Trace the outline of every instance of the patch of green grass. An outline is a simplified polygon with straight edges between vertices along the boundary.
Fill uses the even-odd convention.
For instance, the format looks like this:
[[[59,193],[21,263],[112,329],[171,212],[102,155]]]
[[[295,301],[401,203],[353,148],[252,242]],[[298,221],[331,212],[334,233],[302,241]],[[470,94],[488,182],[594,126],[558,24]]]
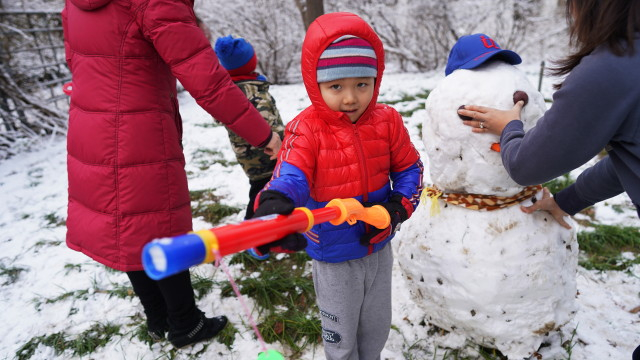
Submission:
[[[436,359],[436,358],[444,360],[477,360],[481,359],[486,360],[507,360],[507,357],[502,354],[499,350],[478,345],[471,343],[467,343],[464,348],[458,349],[440,348],[436,346],[433,352],[433,358]],[[443,351],[443,355],[437,355]]]
[[[49,246],[58,246],[62,244],[64,242],[60,240],[39,240],[41,241],[37,241],[34,245],[34,248],[39,248]]]
[[[151,348],[152,345],[156,343],[156,341],[149,335],[148,328],[146,324],[146,321],[142,320],[137,320],[139,321],[138,325],[134,328],[133,333],[133,337],[137,338],[139,341],[146,344]]]
[[[0,264],[0,277],[5,277],[8,279],[1,286],[5,286],[13,284],[17,281],[19,277],[22,272],[26,271],[26,269],[21,267],[10,267],[3,265],[5,264]]]
[[[429,358],[432,354],[428,347],[428,343],[426,338],[422,338],[415,341],[410,344],[408,343],[407,339],[401,330],[397,326],[392,324],[391,327],[391,331],[397,332],[403,339],[403,348],[402,352],[404,359],[409,360],[426,359],[429,355]],[[434,335],[427,332],[428,336]]]
[[[419,99],[427,99],[431,91],[432,90],[424,89],[423,90],[416,94],[412,94],[402,93],[400,99],[383,101],[379,101],[382,103],[390,105],[394,105],[400,103],[412,101]]]
[[[236,334],[240,331],[236,328],[230,321],[225,327],[215,338],[219,343],[226,345],[227,348],[230,349],[234,343]]]
[[[81,290],[67,291],[53,298],[49,298],[37,299],[32,300],[37,310],[40,310],[43,304],[52,304],[69,299],[87,300],[90,294],[91,293],[89,289],[83,289]]]
[[[43,336],[45,335],[32,338],[25,344],[19,348],[16,352],[16,359],[21,360],[27,360],[31,358],[34,354],[38,346],[42,345],[54,348],[56,355],[60,355],[64,351],[65,343],[65,334],[60,332],[49,335]]]
[[[195,293],[196,300],[199,300],[211,292],[215,284],[214,281],[207,277],[203,277],[196,274],[192,274],[191,277],[192,286]]]
[[[45,222],[46,220],[46,224],[45,226],[50,228],[54,227],[65,226],[66,224],[66,219],[58,216],[54,213],[56,212],[50,212],[52,213],[47,213],[44,217]]]
[[[296,359],[308,345],[321,343],[321,331],[318,308],[315,304],[315,294],[310,272],[310,258],[306,253],[301,252],[290,254],[272,254],[268,260],[257,260],[243,252],[234,255],[229,262],[230,265],[241,264],[243,274],[252,276],[245,276],[236,281],[242,294],[251,298],[255,301],[260,320],[258,327],[265,341],[269,343],[278,342],[290,349],[292,353],[290,357]],[[225,297],[235,296],[231,284],[225,283],[221,287],[221,295]]]
[[[397,327],[392,325],[391,329],[399,333],[403,338],[403,353],[404,359],[411,360],[433,359],[452,360],[476,360],[480,359],[489,360],[506,360],[507,358],[499,350],[492,348],[480,345],[467,341],[464,346],[458,349],[444,348],[437,345],[430,344],[423,338],[412,343],[408,343],[408,341]],[[425,327],[424,332],[429,338],[444,336],[450,332],[432,324],[428,324],[423,319],[418,325]]]
[[[622,205],[618,204],[615,204],[611,206],[612,210],[618,214],[620,214],[624,212],[624,209]]]
[[[581,252],[585,254],[585,258],[580,261],[580,265],[587,269],[604,270],[614,270],[623,271],[628,269],[632,265],[640,263],[640,257],[637,256],[640,252],[640,229],[633,227],[624,227],[605,225],[595,225],[593,231],[583,231],[578,234],[578,240]],[[636,254],[635,259],[627,259],[622,257],[622,252],[631,252]]]
[[[109,295],[109,298],[114,297],[121,299],[132,298],[136,296],[134,291],[131,286],[127,286],[122,284],[112,283],[113,287],[112,289],[104,289],[96,290],[97,293],[104,293]]]
[[[305,273],[306,267],[312,259],[303,251],[284,255],[282,259],[277,258],[280,255],[273,256],[265,260],[258,260],[244,252],[234,254],[229,261],[229,265],[238,264],[242,264],[242,268],[245,269],[245,272],[251,273],[265,269],[268,270],[282,267],[294,269],[296,274],[300,275]]]
[[[263,271],[258,277],[252,278],[244,278],[238,281],[241,293],[254,299],[260,308],[271,311],[275,311],[276,307],[280,305],[288,305],[291,303],[298,307],[303,309],[308,308],[310,302],[313,302],[315,297],[309,298],[313,293],[313,283],[310,276],[292,276],[290,270],[282,268],[269,271]],[[230,287],[223,287],[223,294],[231,294],[232,290]]]
[[[203,217],[204,220],[214,225],[219,224],[221,220],[225,217],[233,215],[243,210],[237,207],[222,204],[220,203],[221,197],[215,195],[214,190],[216,189],[205,189],[203,190],[190,191],[190,195],[192,202],[192,215],[195,217]]]
[[[208,149],[198,149],[192,153],[193,156],[192,161],[198,166],[199,170],[204,171],[209,169],[212,165],[216,164],[220,164],[225,167],[231,166],[236,164],[238,162],[231,162],[225,159],[223,155],[220,151]]]
[[[43,304],[53,304],[70,299],[86,301],[91,296],[94,294],[105,294],[109,296],[109,298],[114,297],[122,299],[136,297],[132,287],[119,284],[112,284],[114,288],[108,289],[104,289],[95,287],[92,289],[82,289],[65,292],[55,297],[51,298],[34,299],[33,301],[37,310],[39,310]]]
[[[68,274],[73,271],[81,272],[82,270],[82,265],[80,264],[70,264],[68,263],[64,265],[65,273],[66,274]]]
[[[120,274],[123,273],[119,270],[114,269],[101,264],[98,264],[98,265],[101,269],[101,270],[111,274]]]
[[[18,349],[15,356],[19,360],[26,360],[31,358],[34,354],[37,348],[41,345],[53,348],[55,355],[61,355],[67,351],[76,356],[82,356],[93,353],[97,349],[104,346],[111,341],[114,336],[120,335],[120,326],[109,323],[104,324],[96,323],[90,328],[74,337],[71,337],[63,332],[59,332],[49,335],[44,335],[33,337],[25,344]]]
[[[572,331],[570,339],[563,341],[562,333],[560,333],[561,338],[562,346],[565,350],[567,352],[568,358],[565,360],[571,360],[572,355],[572,351],[576,343],[577,327],[572,330]]]
[[[425,89],[416,94],[412,94],[402,93],[400,99],[393,100],[381,101],[380,102],[385,104],[392,105],[411,102],[415,101],[419,99],[427,99],[430,93],[430,90]],[[424,101],[420,101],[417,105],[409,109],[403,110],[398,112],[404,117],[411,117],[415,111],[426,108]]]
[[[309,258],[305,253],[286,254],[279,260],[272,255],[269,259],[262,261],[254,259],[244,253],[236,254],[230,263],[242,262],[245,266],[245,272],[258,274],[253,276],[240,278],[237,283],[241,293],[254,299],[261,311],[266,310],[273,313],[278,306],[287,305],[293,302],[299,308],[306,310],[315,300],[315,294],[311,274],[306,268],[306,264]],[[226,297],[235,296],[231,284],[224,284],[221,289],[221,294]],[[259,268],[255,266],[260,264]]]
[[[258,327],[264,339],[268,344],[277,341],[286,346],[292,351],[291,358],[295,358],[301,355],[302,351],[309,345],[314,345],[321,342],[321,325],[320,320],[317,316],[318,310],[314,311],[315,316],[298,308],[295,303],[290,303],[286,311],[277,311],[270,314]]]
[[[571,177],[569,173],[567,173],[557,178],[543,184],[543,186],[548,188],[552,194],[554,194],[560,191],[569,186],[575,182]]]
[[[44,172],[43,168],[39,167],[37,167],[29,170],[27,174],[31,179],[30,184],[29,182],[29,187],[35,187],[41,184],[43,182],[38,179],[42,179],[44,176]]]
[[[423,109],[425,109],[425,104],[424,102],[420,102],[418,105],[412,108],[407,110],[399,111],[400,114],[404,117],[411,117],[415,111]]]

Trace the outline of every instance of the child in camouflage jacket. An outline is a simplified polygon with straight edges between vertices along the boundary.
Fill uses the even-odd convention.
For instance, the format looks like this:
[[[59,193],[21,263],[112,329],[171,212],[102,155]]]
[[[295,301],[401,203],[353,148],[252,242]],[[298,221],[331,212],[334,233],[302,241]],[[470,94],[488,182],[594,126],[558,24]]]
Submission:
[[[238,86],[260,113],[271,127],[272,131],[277,132],[282,139],[284,126],[274,99],[269,92],[270,84],[264,76],[256,72],[257,58],[253,47],[244,38],[234,38],[230,35],[225,37],[221,37],[216,40],[214,48],[221,64],[229,73],[234,83]],[[250,219],[253,215],[254,201],[257,194],[271,178],[276,162],[275,157],[272,159],[261,150],[251,145],[227,128],[230,142],[238,161],[249,179],[250,184],[249,201],[244,219]]]

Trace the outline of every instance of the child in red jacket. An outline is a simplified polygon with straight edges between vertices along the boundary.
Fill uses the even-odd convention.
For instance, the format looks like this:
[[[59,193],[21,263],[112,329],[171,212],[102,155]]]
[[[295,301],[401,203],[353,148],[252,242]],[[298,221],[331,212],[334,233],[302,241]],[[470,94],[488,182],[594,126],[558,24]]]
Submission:
[[[275,213],[288,214],[298,205],[313,209],[324,207],[333,198],[356,198],[368,206],[376,204],[384,206],[391,216],[391,225],[385,229],[376,229],[364,223],[333,225],[323,222],[303,234],[294,234],[258,249],[263,253],[276,248],[298,250],[304,247],[313,260],[313,278],[322,325],[326,359],[378,359],[388,337],[391,323],[391,273],[393,261],[392,248],[388,245],[400,223],[408,219],[417,205],[422,187],[423,166],[398,112],[389,106],[376,103],[384,66],[384,52],[381,41],[370,26],[358,16],[348,13],[333,13],[321,16],[309,27],[302,49],[302,69],[304,82],[312,104],[288,124],[273,178],[259,196],[255,217]]]

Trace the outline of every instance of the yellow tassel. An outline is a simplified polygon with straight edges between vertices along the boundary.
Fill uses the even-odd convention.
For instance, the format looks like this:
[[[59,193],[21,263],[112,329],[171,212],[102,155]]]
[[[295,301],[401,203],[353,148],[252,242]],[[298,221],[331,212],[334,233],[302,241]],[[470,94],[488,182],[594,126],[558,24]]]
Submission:
[[[430,215],[433,216],[440,214],[440,209],[438,199],[442,194],[442,191],[434,187],[426,187],[422,193],[421,197],[421,201],[425,203],[427,196],[431,202]]]

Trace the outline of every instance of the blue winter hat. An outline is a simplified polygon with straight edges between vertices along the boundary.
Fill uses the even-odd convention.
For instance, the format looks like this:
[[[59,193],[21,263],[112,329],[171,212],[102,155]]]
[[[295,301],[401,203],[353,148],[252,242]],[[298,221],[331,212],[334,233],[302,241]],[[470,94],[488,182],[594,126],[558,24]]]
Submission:
[[[234,38],[230,35],[218,38],[214,46],[214,50],[222,66],[231,73],[243,70],[242,72],[250,72],[254,70],[257,62],[255,52],[251,44],[242,38]]]
[[[520,64],[522,61],[518,54],[510,50],[502,49],[492,38],[485,34],[477,33],[460,37],[451,50],[448,59],[447,65],[445,71],[445,75],[449,75],[454,71],[458,69],[472,69],[481,65],[490,59],[497,58],[513,65]]]

